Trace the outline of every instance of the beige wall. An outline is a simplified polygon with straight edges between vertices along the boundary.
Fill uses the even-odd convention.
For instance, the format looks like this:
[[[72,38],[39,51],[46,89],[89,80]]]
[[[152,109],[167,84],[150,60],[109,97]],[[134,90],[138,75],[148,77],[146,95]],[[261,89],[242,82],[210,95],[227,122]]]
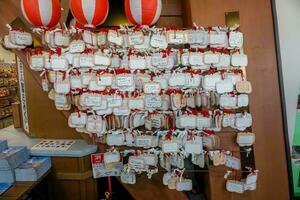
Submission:
[[[14,54],[9,51],[8,51],[5,49],[0,45],[0,61],[2,61],[2,60],[6,63],[15,63],[15,54]]]

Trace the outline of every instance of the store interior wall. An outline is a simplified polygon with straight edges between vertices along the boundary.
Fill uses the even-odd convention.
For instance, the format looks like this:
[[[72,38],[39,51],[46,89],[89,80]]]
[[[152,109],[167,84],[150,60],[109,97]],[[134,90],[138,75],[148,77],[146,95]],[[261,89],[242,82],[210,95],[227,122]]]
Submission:
[[[282,65],[283,80],[284,88],[286,109],[288,130],[290,146],[292,149],[294,131],[295,129],[295,119],[297,110],[297,106],[298,94],[300,83],[300,18],[300,0],[275,0],[278,23],[278,27],[280,48]]]

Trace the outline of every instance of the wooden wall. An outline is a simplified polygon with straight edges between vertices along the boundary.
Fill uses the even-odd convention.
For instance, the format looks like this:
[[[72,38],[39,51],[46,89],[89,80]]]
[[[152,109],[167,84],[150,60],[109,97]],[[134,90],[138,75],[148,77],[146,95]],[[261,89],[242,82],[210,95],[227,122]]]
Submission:
[[[244,34],[245,40],[245,51],[249,57],[249,65],[247,69],[248,78],[252,83],[254,91],[250,98],[250,110],[253,115],[254,123],[253,130],[256,134],[256,143],[254,147],[255,160],[256,166],[259,171],[258,187],[256,191],[248,192],[244,195],[235,195],[224,191],[224,181],[222,173],[210,174],[213,179],[211,183],[211,199],[216,200],[232,199],[233,200],[244,199],[259,200],[264,199],[289,200],[287,170],[284,142],[284,134],[282,120],[282,115],[276,58],[272,13],[271,4],[269,0],[204,0],[190,0],[186,2],[186,6],[190,8],[190,12],[187,12],[187,18],[190,25],[195,22],[199,25],[207,27],[208,26],[221,25],[225,24],[225,12],[234,11],[240,11],[240,20],[241,30]]]

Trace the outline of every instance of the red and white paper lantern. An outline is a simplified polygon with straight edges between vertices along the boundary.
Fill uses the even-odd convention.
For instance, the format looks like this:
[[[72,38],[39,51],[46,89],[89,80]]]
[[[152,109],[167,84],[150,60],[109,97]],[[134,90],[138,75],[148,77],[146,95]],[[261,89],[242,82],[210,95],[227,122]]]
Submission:
[[[80,23],[74,18],[70,21],[70,22],[69,26],[72,27],[82,29],[84,29],[84,25]]]
[[[125,0],[125,9],[126,15],[129,20],[132,24],[139,25],[151,25],[155,24],[158,20],[161,14],[162,4],[161,0]]]
[[[60,19],[61,15],[61,10],[60,1],[58,0],[21,0],[21,7],[23,15],[28,22],[34,26],[51,28],[57,25]]]
[[[97,27],[96,26],[104,23],[108,15],[109,9],[109,4],[108,0],[70,0],[70,8],[74,17],[75,17],[78,22],[84,25],[84,27],[91,28]]]

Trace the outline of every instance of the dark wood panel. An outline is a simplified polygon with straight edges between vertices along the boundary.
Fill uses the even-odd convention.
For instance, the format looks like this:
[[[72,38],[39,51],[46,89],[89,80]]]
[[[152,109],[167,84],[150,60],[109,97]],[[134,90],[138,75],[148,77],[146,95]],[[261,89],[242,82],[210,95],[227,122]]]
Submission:
[[[161,17],[158,21],[156,25],[158,27],[170,26],[174,25],[179,26],[183,26],[183,17],[181,16],[175,17],[177,16],[172,16],[168,17],[164,16],[162,17]]]
[[[183,13],[182,4],[182,0],[162,0],[162,9],[161,16],[168,15],[182,15]]]
[[[249,57],[249,66],[247,70],[248,78],[252,82],[254,91],[250,98],[250,109],[254,119],[254,123],[253,130],[256,134],[256,143],[254,148],[254,152],[256,167],[260,170],[257,190],[243,195],[239,195],[227,194],[224,187],[224,172],[215,172],[209,174],[211,188],[211,199],[215,200],[226,199],[269,199],[284,200],[289,199],[287,171],[284,143],[284,137],[282,121],[280,96],[277,69],[272,16],[270,1],[266,0],[246,0],[242,1],[230,0],[226,1],[218,0],[190,0],[187,6],[191,8],[190,19],[188,16],[188,25],[195,21],[198,25],[207,26],[221,25],[225,24],[225,12],[232,11],[239,11],[241,20],[241,29],[245,36],[245,51]]]

